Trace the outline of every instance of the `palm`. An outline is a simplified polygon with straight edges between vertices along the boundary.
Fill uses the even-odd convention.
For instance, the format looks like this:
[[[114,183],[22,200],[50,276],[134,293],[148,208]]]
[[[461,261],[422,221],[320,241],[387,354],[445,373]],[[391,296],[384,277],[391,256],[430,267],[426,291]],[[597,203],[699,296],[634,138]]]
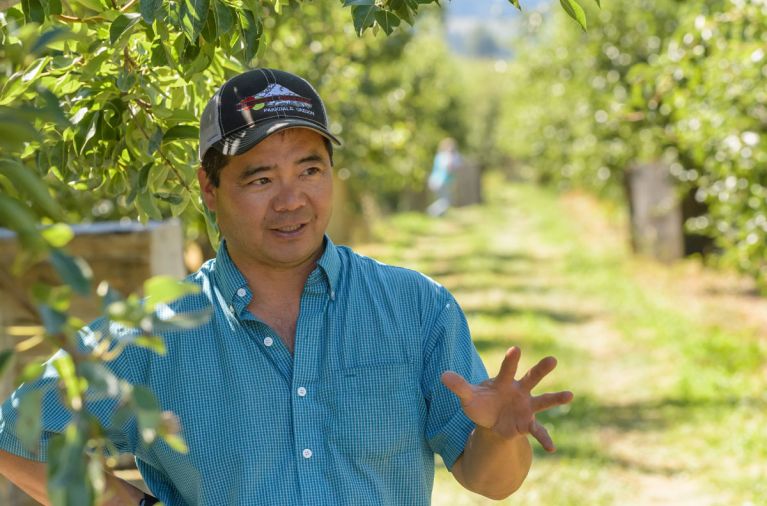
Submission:
[[[533,367],[519,380],[515,379],[521,351],[515,347],[507,351],[498,376],[477,385],[472,385],[459,375],[452,372],[443,373],[442,381],[450,390],[458,396],[465,414],[479,426],[492,430],[501,437],[510,438],[525,434],[532,434],[547,451],[554,451],[554,446],[548,433],[535,419],[535,413],[572,401],[572,394],[568,392],[549,393],[534,397],[530,392],[556,365],[556,360],[552,357],[545,358]]]

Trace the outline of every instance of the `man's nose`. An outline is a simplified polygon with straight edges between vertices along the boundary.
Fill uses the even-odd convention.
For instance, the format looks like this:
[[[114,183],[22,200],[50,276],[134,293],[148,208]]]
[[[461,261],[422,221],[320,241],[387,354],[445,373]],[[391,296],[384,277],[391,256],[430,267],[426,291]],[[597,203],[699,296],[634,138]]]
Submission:
[[[276,211],[292,211],[303,207],[306,203],[306,195],[297,183],[289,182],[281,185],[278,192],[273,201],[273,206]]]

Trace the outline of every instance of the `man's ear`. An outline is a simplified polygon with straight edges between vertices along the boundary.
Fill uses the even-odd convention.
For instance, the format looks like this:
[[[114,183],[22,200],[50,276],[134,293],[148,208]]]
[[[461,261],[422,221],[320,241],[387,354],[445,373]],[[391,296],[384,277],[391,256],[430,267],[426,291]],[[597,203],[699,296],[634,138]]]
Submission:
[[[203,168],[199,166],[197,173],[198,180],[200,187],[203,201],[210,211],[214,212],[216,211],[215,200],[216,186],[211,182]]]

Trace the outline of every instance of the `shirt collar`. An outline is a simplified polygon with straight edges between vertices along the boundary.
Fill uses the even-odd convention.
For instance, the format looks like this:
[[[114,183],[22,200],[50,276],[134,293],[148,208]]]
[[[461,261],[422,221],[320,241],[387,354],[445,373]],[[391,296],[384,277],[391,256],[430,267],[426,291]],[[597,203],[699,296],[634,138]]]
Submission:
[[[340,275],[341,265],[340,255],[338,249],[326,234],[324,239],[325,247],[323,254],[317,262],[319,268],[324,272],[328,282],[329,292],[331,299],[335,300]]]
[[[237,302],[247,304],[252,296],[246,280],[229,255],[225,240],[222,240],[216,258],[216,270],[219,287],[222,295],[228,304],[238,306]],[[328,293],[331,299],[335,299],[338,282],[340,276],[341,262],[338,249],[326,234],[324,240],[325,249],[317,264],[317,268],[312,272],[307,280],[307,285],[315,284],[320,276],[320,272],[324,273],[327,284]]]
[[[244,298],[240,294],[249,294],[250,290],[248,288],[247,281],[241,272],[234,263],[229,254],[227,249],[225,240],[222,240],[216,256],[216,276],[221,293],[226,303],[231,305],[238,299],[242,300]]]

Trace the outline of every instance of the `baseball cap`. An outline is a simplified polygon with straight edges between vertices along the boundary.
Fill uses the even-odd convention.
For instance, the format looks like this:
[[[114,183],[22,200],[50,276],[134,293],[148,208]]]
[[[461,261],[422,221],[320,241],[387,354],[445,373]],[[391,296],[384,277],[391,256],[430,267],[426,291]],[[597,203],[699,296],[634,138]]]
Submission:
[[[300,127],[312,129],[337,145],[342,143],[329,131],[325,107],[319,95],[309,82],[294,74],[276,69],[258,68],[238,75],[230,79],[218,90],[205,107],[200,123],[199,156],[201,160],[211,146],[226,155],[236,155],[244,153],[270,135],[281,130],[294,127]]]

